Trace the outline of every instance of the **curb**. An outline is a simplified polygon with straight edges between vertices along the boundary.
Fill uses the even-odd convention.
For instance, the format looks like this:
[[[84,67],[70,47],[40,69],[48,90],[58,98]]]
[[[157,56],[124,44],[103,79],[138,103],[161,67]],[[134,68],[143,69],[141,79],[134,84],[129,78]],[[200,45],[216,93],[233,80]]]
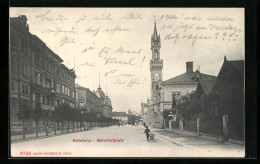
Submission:
[[[193,132],[178,130],[172,130],[164,129],[171,132],[174,132],[180,134],[190,135],[199,137],[205,139],[216,141],[218,143],[225,143],[223,137],[224,136],[216,136],[208,134]],[[228,142],[235,144],[245,145],[243,144],[245,143],[241,140],[239,140],[231,139],[229,137]]]
[[[170,142],[178,146],[182,146],[181,147],[184,145],[180,145],[182,144],[175,142],[177,141],[173,141],[173,138],[159,134],[157,131],[156,133],[154,127],[153,129],[153,133],[157,135],[155,136],[158,136],[160,138]],[[140,127],[138,128],[145,129],[145,128],[141,126],[137,126]]]
[[[162,135],[156,132],[152,132],[155,133],[158,137],[173,143],[178,146],[179,146],[183,147],[184,146],[174,141],[173,140],[172,138]]]

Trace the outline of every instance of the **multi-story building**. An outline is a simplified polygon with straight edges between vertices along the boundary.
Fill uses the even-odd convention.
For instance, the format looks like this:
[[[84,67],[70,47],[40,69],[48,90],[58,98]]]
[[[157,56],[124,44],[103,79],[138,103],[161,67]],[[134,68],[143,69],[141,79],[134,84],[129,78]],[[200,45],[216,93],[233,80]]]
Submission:
[[[83,111],[87,113],[92,112],[102,112],[101,105],[101,101],[99,97],[94,93],[87,88],[81,86],[76,84],[76,107],[83,110]]]
[[[111,115],[112,113],[112,108],[113,110],[112,106],[111,99],[106,95],[105,94],[102,90],[100,86],[99,87],[95,93],[100,99],[101,101],[101,108],[105,117],[110,117],[111,119],[112,115]]]
[[[126,112],[112,112],[112,119],[117,119],[121,122],[126,122],[124,123],[128,122],[128,114],[127,116]]]
[[[102,113],[104,117],[112,117],[112,104],[110,98],[106,95],[105,94],[100,87],[95,91],[90,91],[89,89],[76,84],[76,107],[80,109],[83,109],[83,111],[88,112],[98,112]]]
[[[9,65],[10,73],[10,104],[11,126],[19,123],[21,120],[18,119],[17,114],[22,104],[27,104],[33,111],[36,103],[40,103],[43,110],[54,110],[55,106],[62,103],[68,103],[72,107],[74,107],[76,102],[75,95],[75,80],[76,76],[74,71],[68,68],[62,64],[63,60],[49,48],[47,46],[41,39],[29,32],[29,26],[27,23],[27,16],[23,15],[14,18],[10,18],[10,52],[9,57],[10,61]]]
[[[175,96],[181,96],[189,94],[195,91],[198,85],[198,81],[204,82],[213,81],[217,78],[214,76],[201,73],[199,70],[193,71],[193,62],[186,62],[186,72],[182,74],[167,80],[163,81],[162,74],[163,64],[163,60],[159,57],[161,57],[160,53],[161,43],[160,35],[158,35],[156,27],[156,22],[155,24],[153,33],[151,37],[151,42],[152,58],[150,62],[151,82],[151,99],[148,99],[146,103],[141,103],[141,112],[143,116],[143,121],[152,126],[160,128],[164,126],[164,122],[162,114],[165,109],[172,109],[173,101],[175,101]]]
[[[216,76],[214,76],[202,73],[201,74],[199,70],[193,71],[193,62],[186,62],[186,72],[182,74],[161,82],[161,99],[159,103],[160,107],[160,111],[162,111],[166,109],[172,109],[172,105],[175,98],[177,95],[178,97],[182,96],[195,92],[198,86],[199,82],[200,82],[206,85],[206,83],[208,84],[214,83],[215,79],[216,81]],[[209,85],[205,86],[208,87]]]

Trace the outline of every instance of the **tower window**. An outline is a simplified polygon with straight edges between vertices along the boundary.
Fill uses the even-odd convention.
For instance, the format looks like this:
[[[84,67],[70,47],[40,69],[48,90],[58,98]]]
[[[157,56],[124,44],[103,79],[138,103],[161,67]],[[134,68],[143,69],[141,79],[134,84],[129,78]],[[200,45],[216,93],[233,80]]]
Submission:
[[[155,59],[158,59],[158,53],[156,49],[154,53],[155,53]]]

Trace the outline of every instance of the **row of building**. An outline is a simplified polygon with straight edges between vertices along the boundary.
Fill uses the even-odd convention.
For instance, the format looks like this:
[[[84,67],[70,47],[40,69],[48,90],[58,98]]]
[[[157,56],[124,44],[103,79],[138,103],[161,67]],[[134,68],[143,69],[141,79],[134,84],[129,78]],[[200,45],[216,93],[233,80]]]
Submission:
[[[112,116],[112,105],[111,100],[102,90],[100,86],[99,86],[97,90],[92,92],[87,88],[81,86],[77,84],[76,85],[76,108],[81,109],[86,112],[99,112],[103,113],[104,116],[107,117],[111,118]]]
[[[224,61],[222,66],[217,77],[215,76],[202,73],[197,69],[195,72],[193,69],[193,62],[186,62],[186,72],[184,73],[164,81],[162,79],[163,60],[160,59],[160,52],[161,44],[160,35],[157,35],[156,22],[154,26],[154,31],[152,35],[151,40],[152,60],[150,61],[151,83],[151,97],[147,99],[147,102],[141,102],[141,114],[143,121],[150,125],[154,127],[163,128],[164,120],[162,116],[162,112],[167,109],[172,109],[173,103],[175,102],[175,98],[183,96],[197,91],[204,95],[208,95],[213,91],[220,95],[224,93],[230,97],[234,99],[235,97],[243,97],[244,93],[244,60],[228,61],[224,56]],[[238,101],[243,101],[243,98],[242,98]]]
[[[20,15],[22,16],[10,18],[10,51],[9,55],[10,93],[10,117],[11,127],[21,123],[21,119],[18,119],[17,113],[22,105],[25,104],[33,109],[35,108],[35,104],[37,103],[41,104],[42,109],[52,111],[60,104],[65,103],[69,104],[71,108],[77,108],[86,109],[87,112],[93,112],[102,111],[105,117],[111,117],[112,109],[112,104],[110,98],[106,95],[104,93],[100,87],[95,91],[91,91],[88,89],[75,84],[76,75],[74,70],[67,67],[63,64],[63,60],[56,54],[40,39],[35,35],[31,34],[29,30],[29,26],[27,23],[27,17],[24,15]]]

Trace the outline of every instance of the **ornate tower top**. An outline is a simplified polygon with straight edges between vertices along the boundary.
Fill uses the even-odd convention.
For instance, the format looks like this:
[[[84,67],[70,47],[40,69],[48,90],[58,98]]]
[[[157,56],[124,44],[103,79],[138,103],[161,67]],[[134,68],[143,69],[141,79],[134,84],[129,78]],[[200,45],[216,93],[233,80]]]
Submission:
[[[157,31],[156,25],[156,21],[155,20],[154,27],[154,33],[152,35],[152,40],[157,41],[161,40],[160,39],[160,36],[158,36]]]

